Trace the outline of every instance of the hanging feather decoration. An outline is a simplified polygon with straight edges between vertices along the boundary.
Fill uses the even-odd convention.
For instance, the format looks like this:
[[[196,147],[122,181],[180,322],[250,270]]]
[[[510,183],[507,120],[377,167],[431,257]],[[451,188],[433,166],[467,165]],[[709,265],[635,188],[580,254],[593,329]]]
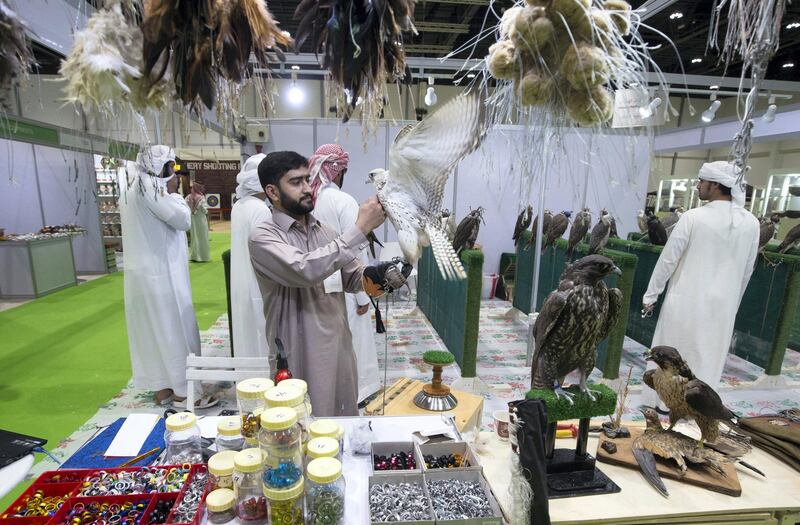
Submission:
[[[386,84],[406,78],[405,52],[403,46],[403,32],[416,32],[412,22],[415,0],[301,0],[293,17],[299,21],[296,37],[296,49],[300,48],[306,41],[310,41],[315,53],[322,56],[322,66],[330,72],[333,87],[332,94],[337,101],[337,108],[345,123],[351,116],[357,103],[361,99],[362,118],[367,124],[367,128],[379,118],[385,102],[384,92]]]
[[[719,28],[726,3],[727,5],[727,29],[724,42],[720,48],[720,61],[727,67],[737,55],[742,61],[742,79],[750,72],[752,84],[745,101],[744,112],[741,116],[742,127],[735,137],[730,156],[736,169],[739,184],[743,184],[748,160],[752,147],[752,115],[755,108],[760,88],[765,76],[769,62],[778,49],[783,16],[786,10],[786,0],[715,0],[712,11],[711,26],[708,42],[708,48],[718,49]]]
[[[211,110],[217,100],[237,91],[231,88],[229,83],[240,84],[250,78],[253,72],[249,64],[250,54],[254,54],[258,67],[267,68],[271,62],[284,59],[278,46],[289,46],[292,42],[289,34],[279,29],[278,24],[267,9],[264,0],[145,0],[142,30],[144,39],[143,52],[143,75],[153,85],[162,80],[169,70],[168,64],[172,64],[175,88],[180,100],[192,110],[199,113],[203,106]],[[223,107],[229,107],[228,101],[223,100]]]
[[[76,34],[72,51],[60,67],[60,73],[66,82],[66,100],[75,104],[79,104],[87,111],[95,111],[107,117],[113,116],[119,105],[130,104],[129,96],[133,90],[134,83],[142,77],[138,66],[142,43],[139,29],[126,21],[119,4],[115,4],[110,9],[97,11],[87,22],[87,27]]]
[[[11,9],[5,0],[0,0],[0,106],[7,109],[10,102],[10,94],[14,86],[18,84],[21,78],[25,77],[31,64],[33,64],[33,55],[30,47],[26,39],[27,29],[26,25],[20,20],[15,11]]]

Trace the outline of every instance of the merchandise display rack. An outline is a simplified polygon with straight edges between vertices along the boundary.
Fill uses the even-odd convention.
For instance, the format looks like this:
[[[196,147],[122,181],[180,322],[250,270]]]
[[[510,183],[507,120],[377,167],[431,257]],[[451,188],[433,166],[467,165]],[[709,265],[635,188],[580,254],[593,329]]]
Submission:
[[[114,245],[118,250],[122,241],[121,222],[119,208],[119,198],[120,194],[117,177],[119,172],[115,169],[96,168],[96,192],[103,236],[104,245]]]
[[[132,525],[144,525],[148,523],[150,514],[154,511],[159,501],[172,500],[174,504],[167,519],[162,525],[177,525],[182,522],[173,521],[176,508],[183,498],[195,475],[208,472],[205,464],[193,464],[187,477],[179,491],[173,492],[135,493],[120,495],[80,496],[80,490],[88,480],[104,473],[112,474],[125,471],[130,472],[138,471],[144,468],[171,469],[182,465],[163,465],[151,467],[112,468],[104,469],[78,469],[49,471],[45,472],[0,515],[0,525],[57,525],[65,522],[66,517],[76,504],[87,506],[92,503],[109,504],[146,501],[145,510],[138,516]],[[20,508],[24,508],[26,500],[41,491],[42,497],[61,497],[65,499],[53,515],[25,517],[11,517]],[[183,525],[200,525],[204,510],[205,500],[208,490],[207,485],[199,502],[193,521]]]

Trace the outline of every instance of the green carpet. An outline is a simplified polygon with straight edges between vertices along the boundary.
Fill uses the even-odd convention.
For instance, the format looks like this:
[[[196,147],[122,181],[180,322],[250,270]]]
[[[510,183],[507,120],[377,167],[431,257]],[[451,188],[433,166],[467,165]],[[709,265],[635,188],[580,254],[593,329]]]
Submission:
[[[131,376],[123,300],[123,275],[121,271],[53,294],[0,313],[0,331],[3,340],[0,350],[0,401],[2,408],[2,428],[47,439],[51,447],[56,445],[94,415],[99,406],[111,399],[125,387]],[[189,263],[194,303],[200,330],[206,330],[227,310],[222,252],[230,247],[230,234],[211,232],[212,263]],[[0,512],[12,501],[12,494],[0,500]],[[19,487],[13,493],[15,498],[25,487]]]

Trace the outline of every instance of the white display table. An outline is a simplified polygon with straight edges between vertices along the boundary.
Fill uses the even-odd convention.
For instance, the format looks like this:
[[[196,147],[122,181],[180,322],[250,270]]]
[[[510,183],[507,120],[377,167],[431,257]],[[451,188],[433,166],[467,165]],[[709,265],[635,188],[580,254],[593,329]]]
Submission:
[[[78,284],[73,255],[72,236],[64,235],[49,238],[23,241],[13,240],[0,242],[0,299],[28,299],[37,298]]]

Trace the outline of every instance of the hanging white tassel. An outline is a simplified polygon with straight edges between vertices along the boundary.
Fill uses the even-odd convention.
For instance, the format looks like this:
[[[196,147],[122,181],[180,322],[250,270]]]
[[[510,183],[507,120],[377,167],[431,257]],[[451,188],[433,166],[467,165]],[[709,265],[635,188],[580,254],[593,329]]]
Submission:
[[[511,478],[509,486],[509,495],[511,496],[512,506],[511,525],[530,525],[530,511],[533,504],[533,492],[530,484],[523,474],[523,468],[521,464],[518,452],[517,431],[517,421],[515,417],[512,417],[509,426],[509,436],[512,450],[511,457]]]

